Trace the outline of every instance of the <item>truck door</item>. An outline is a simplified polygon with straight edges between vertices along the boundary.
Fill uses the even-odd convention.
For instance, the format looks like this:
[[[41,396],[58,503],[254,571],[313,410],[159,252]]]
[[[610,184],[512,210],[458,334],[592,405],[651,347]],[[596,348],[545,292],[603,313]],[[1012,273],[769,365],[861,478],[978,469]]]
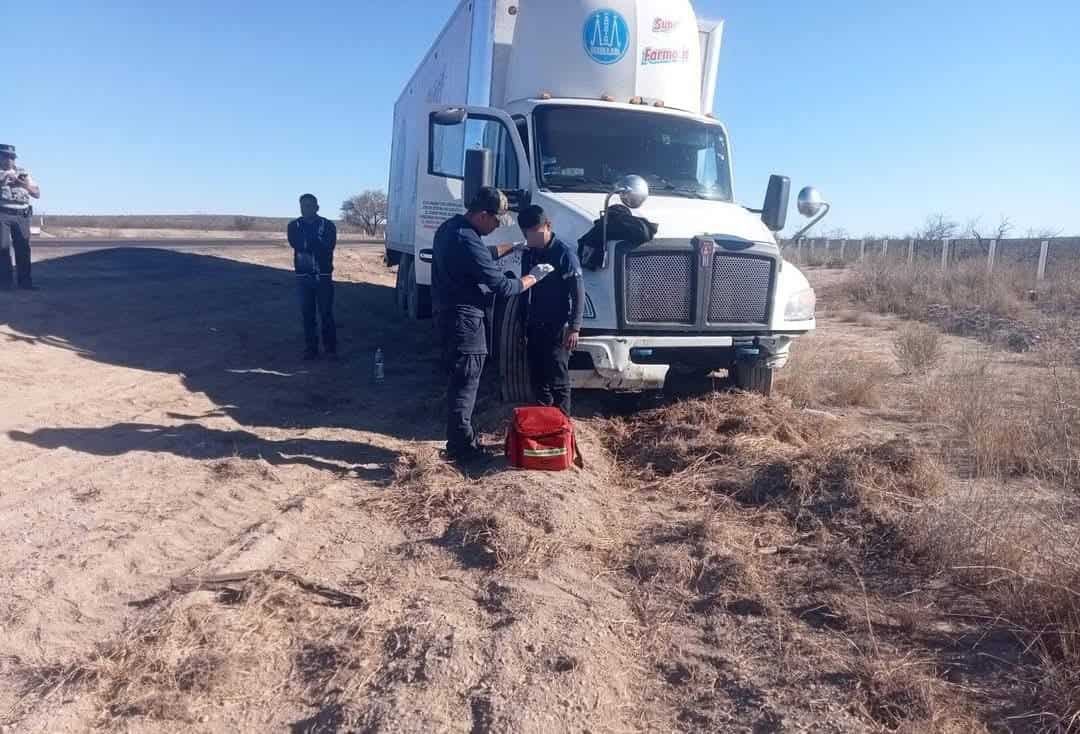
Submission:
[[[465,153],[468,148],[486,147],[492,154],[494,186],[505,190],[530,188],[530,170],[523,145],[514,123],[505,112],[493,108],[465,107],[452,108],[442,105],[429,108],[426,140],[419,162],[418,204],[415,241],[417,252],[431,248],[435,231],[447,219],[464,211],[466,204],[463,200]],[[515,221],[509,221],[485,239],[491,245],[522,239]],[[416,264],[416,283],[426,286],[431,284],[430,264],[419,258]],[[506,258],[507,265],[517,267],[519,261]]]

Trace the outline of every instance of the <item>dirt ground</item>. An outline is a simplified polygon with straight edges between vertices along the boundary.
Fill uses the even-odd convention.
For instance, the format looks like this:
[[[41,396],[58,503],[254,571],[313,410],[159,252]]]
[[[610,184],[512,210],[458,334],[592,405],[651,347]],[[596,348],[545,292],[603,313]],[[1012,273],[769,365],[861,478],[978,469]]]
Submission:
[[[914,698],[886,695],[894,672],[925,668],[949,695],[949,713],[914,731],[1024,731],[1032,685],[1023,650],[1003,625],[971,637],[979,603],[924,573],[873,559],[853,571],[823,549],[835,541],[869,558],[877,548],[828,521],[810,528],[746,503],[732,510],[726,548],[693,523],[717,506],[656,494],[612,452],[610,412],[586,396],[580,423],[588,468],[556,477],[500,472],[478,478],[458,477],[432,457],[442,431],[442,389],[429,330],[409,325],[392,307],[393,276],[373,249],[339,249],[337,301],[343,359],[303,363],[294,285],[286,250],[233,248],[207,251],[42,249],[34,271],[43,291],[0,295],[0,585],[0,720],[5,732],[459,731],[464,732],[895,731],[937,691],[936,682]],[[885,404],[809,417],[874,442],[903,437],[932,447],[938,434]],[[889,358],[889,327],[876,317],[854,327],[827,303],[809,353],[856,352]],[[670,545],[696,558],[688,615],[670,614],[653,599],[665,560],[648,554]],[[745,552],[761,558],[759,585],[783,587],[776,608],[725,584],[721,577],[741,578]],[[866,674],[848,662],[851,648],[888,650],[873,659],[893,661]],[[479,419],[496,442],[505,410],[487,402]],[[796,454],[814,439],[768,435],[781,455]],[[197,578],[269,569],[277,573],[201,585]],[[386,382],[372,384],[374,349],[386,354]],[[918,624],[901,620],[900,608],[920,610]],[[801,545],[821,561],[801,565]],[[972,348],[965,340],[951,340],[957,354]],[[861,585],[861,600],[838,600]]]

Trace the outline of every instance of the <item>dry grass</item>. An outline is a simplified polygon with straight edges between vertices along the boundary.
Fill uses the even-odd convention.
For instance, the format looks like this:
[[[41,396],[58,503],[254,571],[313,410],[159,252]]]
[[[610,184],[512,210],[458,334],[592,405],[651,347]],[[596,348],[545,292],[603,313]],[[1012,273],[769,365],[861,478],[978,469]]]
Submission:
[[[943,273],[937,268],[924,264],[912,265],[879,262],[860,265],[842,289],[852,302],[882,313],[895,314],[908,319],[930,322],[953,334],[971,336],[1012,351],[1023,352],[1035,350],[1049,334],[1060,332],[1068,335],[1078,356],[1076,345],[1080,338],[1075,327],[1075,316],[1080,310],[1080,293],[1074,284],[1066,280],[1049,280],[1037,289],[1031,273],[1024,267],[1003,265],[990,274],[983,263],[965,262]]]
[[[1047,375],[1020,385],[1015,384],[1012,378],[1001,373],[987,357],[972,357],[947,372],[928,376],[913,387],[908,399],[926,420],[939,423],[950,437],[944,457],[961,475],[1000,478],[1032,476],[1071,487],[1080,481],[1080,371],[1063,365],[1052,368]]]
[[[910,543],[941,570],[979,593],[998,617],[987,621],[1026,641],[1028,648],[1041,658],[1040,710],[1032,718],[1045,731],[1075,731],[1080,719],[1080,547],[1076,498],[1063,501],[1036,486],[1025,490],[999,483],[975,484],[967,493],[942,497],[940,503],[911,521]]]
[[[903,522],[944,490],[944,476],[938,464],[907,441],[856,441],[836,432],[834,423],[780,401],[745,395],[718,395],[649,412],[623,422],[621,429],[609,432],[613,450],[623,462],[639,467],[645,495],[660,493],[687,505],[682,518],[649,525],[611,561],[633,585],[632,607],[661,675],[676,687],[672,695],[680,706],[691,707],[702,726],[719,725],[692,692],[716,683],[716,670],[701,665],[686,647],[687,627],[709,626],[712,614],[768,620],[767,627],[780,630],[786,610],[800,606],[801,586],[787,576],[829,579],[838,606],[866,595],[860,572],[877,557],[894,558]],[[964,713],[925,656],[879,644],[869,623],[864,631],[849,629],[849,642],[835,648],[828,642],[785,661],[785,679],[803,670],[840,668],[851,681],[860,717],[870,726],[911,731],[947,731],[946,721],[955,723],[951,731],[978,731],[977,720]],[[914,634],[925,621],[924,617],[897,603],[896,613]],[[858,621],[860,611],[844,616]]]
[[[87,657],[62,664],[24,665],[21,671],[24,699],[42,705],[78,690],[87,691],[99,701],[97,727],[117,731],[129,725],[124,722],[140,718],[189,724],[204,721],[224,704],[264,705],[268,697],[285,697],[298,702],[353,688],[365,677],[364,645],[357,643],[364,635],[367,622],[363,611],[331,608],[290,582],[260,577],[206,600],[207,592],[199,592],[197,597],[169,597],[116,640]]]
[[[985,265],[980,263],[964,263],[944,273],[933,265],[870,261],[853,270],[854,276],[846,285],[846,292],[853,302],[868,305],[882,313],[890,313],[917,320],[926,318],[928,308],[934,304],[969,307],[974,306],[991,315],[1005,317],[1020,317],[1029,312],[1024,296],[1030,288],[1020,285],[1027,282],[1015,271],[1003,267],[992,274],[987,272]]]
[[[751,466],[763,459],[773,458],[773,449],[800,449],[830,429],[827,419],[807,415],[784,402],[746,393],[716,393],[703,399],[680,402],[668,407],[647,411],[626,420],[611,421],[604,432],[609,446],[617,458],[641,468],[645,477],[668,476],[713,463],[722,457]]]
[[[779,392],[789,398],[798,407],[873,408],[880,407],[884,399],[884,389],[890,375],[890,368],[885,362],[873,357],[855,354],[837,354],[823,349],[810,338],[793,349],[791,364],[779,375]]]
[[[465,513],[471,490],[476,484],[464,476],[455,466],[442,459],[437,449],[428,447],[401,456],[394,470],[394,478],[390,490],[376,502],[378,509],[389,516],[392,520],[406,527],[427,526],[434,520],[457,517]]]
[[[901,328],[894,338],[893,350],[898,363],[905,374],[923,374],[938,366],[944,357],[944,337],[939,329],[921,324],[913,323]]]

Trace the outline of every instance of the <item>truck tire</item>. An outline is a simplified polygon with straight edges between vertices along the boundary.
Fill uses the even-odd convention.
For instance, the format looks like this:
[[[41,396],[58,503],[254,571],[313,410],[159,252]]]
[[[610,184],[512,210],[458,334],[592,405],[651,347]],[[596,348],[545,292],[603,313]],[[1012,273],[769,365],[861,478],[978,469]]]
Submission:
[[[503,401],[514,404],[529,404],[533,398],[526,349],[524,309],[526,300],[518,295],[507,299],[499,299],[495,307],[493,337],[494,356],[499,368],[500,393]]]
[[[407,311],[408,299],[408,293],[410,286],[408,279],[410,272],[410,267],[412,260],[412,256],[402,255],[398,265],[395,286],[395,302],[399,310],[403,312]]]
[[[410,257],[407,269],[407,280],[408,286],[407,290],[406,311],[410,319],[416,321],[431,318],[432,313],[430,287],[421,285],[416,282],[415,271],[415,259]]]
[[[735,382],[737,388],[746,392],[770,396],[773,390],[774,370],[768,367],[751,363],[737,363],[735,367]]]

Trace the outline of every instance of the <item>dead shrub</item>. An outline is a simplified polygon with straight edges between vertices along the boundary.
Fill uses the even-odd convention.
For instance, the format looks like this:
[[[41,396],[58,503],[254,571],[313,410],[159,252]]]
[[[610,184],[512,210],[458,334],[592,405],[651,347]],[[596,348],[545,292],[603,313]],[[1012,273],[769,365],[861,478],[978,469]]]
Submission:
[[[887,366],[878,361],[860,356],[849,355],[838,358],[827,366],[828,372],[821,378],[822,395],[821,400],[824,405],[839,407],[865,407],[872,408],[881,407],[883,386],[889,375]]]
[[[275,482],[279,481],[276,475],[267,463],[261,459],[255,460],[247,460],[238,456],[234,456],[211,463],[208,468],[211,476],[216,482],[224,482],[235,481],[250,478],[270,482]]]
[[[452,521],[442,537],[442,544],[456,554],[463,565],[470,568],[522,572],[529,572],[548,566],[560,550],[560,544],[543,528],[539,528],[512,514],[500,512],[467,514]]]
[[[944,357],[944,337],[938,328],[913,323],[902,327],[894,338],[893,351],[899,365],[905,374],[919,374],[924,373],[938,366]]]

